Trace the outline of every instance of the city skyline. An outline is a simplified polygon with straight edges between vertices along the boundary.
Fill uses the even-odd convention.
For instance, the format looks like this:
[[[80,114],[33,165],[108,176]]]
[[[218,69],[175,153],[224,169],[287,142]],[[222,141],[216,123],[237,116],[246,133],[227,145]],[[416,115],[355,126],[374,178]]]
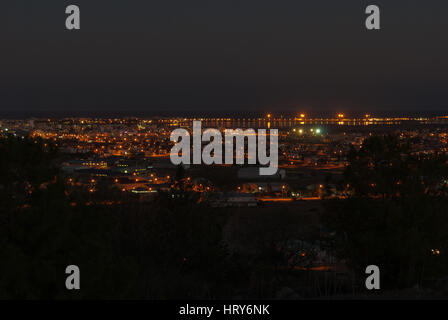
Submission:
[[[0,183],[3,221],[0,225],[7,236],[1,239],[11,250],[0,251],[7,270],[17,270],[20,277],[32,279],[35,264],[26,262],[36,260],[59,276],[41,276],[38,281],[13,282],[2,291],[5,297],[29,297],[32,291],[37,298],[71,299],[81,292],[85,298],[130,297],[137,299],[229,298],[276,299],[327,298],[343,299],[414,298],[446,297],[447,231],[448,169],[448,116],[427,118],[381,118],[371,113],[355,119],[340,111],[329,118],[315,118],[303,111],[292,118],[282,118],[272,112],[257,118],[126,118],[0,119]],[[275,128],[274,149],[270,136],[269,165],[276,171],[264,176],[260,169],[268,169],[262,155],[255,156],[253,143],[265,130],[226,130],[230,128]],[[230,147],[219,142],[211,151],[205,128],[214,128],[213,145],[220,133],[242,132],[243,137]],[[373,265],[381,272],[381,287],[367,286],[365,270]],[[69,266],[82,273],[81,281],[68,286],[63,272]],[[181,127],[182,142],[190,141],[178,152],[172,134]],[[198,282],[212,285],[212,295],[201,290],[190,292]],[[142,279],[158,290],[148,292],[131,279]],[[203,156],[218,157],[221,149],[226,161],[209,162]],[[19,251],[28,258],[18,261],[12,258]],[[172,160],[175,153],[182,153],[182,163]],[[101,287],[116,283],[119,288],[115,291]],[[120,277],[112,276],[103,270],[106,266]],[[8,284],[10,271],[0,281]],[[222,273],[207,273],[211,266]],[[123,288],[130,285],[136,288],[128,293]],[[202,149],[202,161],[194,160]],[[183,281],[161,281],[175,277]],[[259,266],[264,269],[263,276],[259,276]],[[60,249],[47,251],[56,244]],[[132,267],[123,269],[121,262]],[[196,135],[202,126],[202,137]],[[194,120],[202,120],[200,127]],[[415,289],[417,281],[423,284]]]

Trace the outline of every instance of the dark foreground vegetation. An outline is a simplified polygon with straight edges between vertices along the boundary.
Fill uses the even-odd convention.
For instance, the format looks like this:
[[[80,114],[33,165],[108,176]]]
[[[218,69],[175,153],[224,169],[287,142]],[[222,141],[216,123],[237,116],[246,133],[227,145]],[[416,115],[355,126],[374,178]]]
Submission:
[[[392,290],[411,288],[429,288],[441,290],[443,294],[448,295],[448,192],[447,185],[448,167],[446,154],[411,154],[409,145],[419,141],[408,140],[402,141],[396,136],[385,135],[367,139],[359,151],[352,150],[349,155],[350,164],[345,172],[345,183],[350,185],[352,193],[349,199],[330,202],[325,217],[325,223],[335,229],[338,235],[336,247],[339,255],[347,258],[349,264],[359,276],[363,273],[367,265],[374,264],[379,266],[381,270],[382,288]]]
[[[338,290],[321,282],[322,273],[298,272],[285,268],[284,257],[275,250],[275,242],[290,235],[256,232],[251,237],[259,237],[260,251],[250,254],[230,249],[223,230],[233,215],[229,210],[210,208],[197,202],[194,194],[182,192],[180,171],[175,197],[162,193],[152,203],[142,203],[130,196],[112,188],[105,194],[90,195],[88,190],[68,188],[66,179],[54,165],[58,150],[44,141],[9,137],[0,139],[0,299],[59,299],[72,298],[115,299],[185,299],[317,297],[334,294],[342,296],[353,293],[353,281],[342,284]],[[358,284],[356,293],[363,293],[364,266],[375,264],[381,268],[382,288],[393,291],[416,287],[431,288],[431,295],[448,295],[443,279],[448,275],[448,203],[445,191],[446,159],[440,155],[416,156],[406,155],[406,144],[393,137],[377,137],[367,140],[360,151],[353,150],[344,183],[351,184],[353,193],[349,199],[329,201],[322,218],[326,226],[336,231],[333,249],[335,255],[345,260]],[[81,272],[81,291],[68,291],[65,287],[65,267],[71,264],[79,265]],[[301,228],[307,222],[288,219],[289,226]],[[104,204],[104,198],[116,200],[113,205]]]

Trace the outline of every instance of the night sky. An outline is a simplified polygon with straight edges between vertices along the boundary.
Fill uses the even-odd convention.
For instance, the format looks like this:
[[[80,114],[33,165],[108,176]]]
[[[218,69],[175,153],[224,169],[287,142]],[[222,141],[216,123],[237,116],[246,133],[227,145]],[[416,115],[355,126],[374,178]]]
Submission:
[[[315,115],[335,112],[408,114],[415,112],[448,112],[448,2],[444,0],[369,0],[163,0],[47,0],[43,1],[5,0],[0,3],[0,116],[92,115],[247,114],[254,114],[267,112],[296,114],[302,110]],[[65,6],[75,4],[81,8],[81,31],[65,30]],[[371,3],[381,8],[381,31],[368,31],[365,27],[365,8]]]

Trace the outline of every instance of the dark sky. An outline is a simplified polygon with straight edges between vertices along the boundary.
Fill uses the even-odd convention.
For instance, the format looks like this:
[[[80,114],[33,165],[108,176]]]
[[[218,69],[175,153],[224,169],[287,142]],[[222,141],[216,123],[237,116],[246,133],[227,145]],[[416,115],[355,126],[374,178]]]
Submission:
[[[366,112],[377,113],[448,112],[448,2],[444,0],[306,0],[44,0],[3,0],[0,5],[0,115],[47,115],[115,114],[168,114],[255,113],[259,112],[296,113],[303,110],[313,114],[342,111],[349,113]],[[381,10],[381,31],[367,31],[364,27],[365,9],[368,4],[377,4]],[[65,30],[65,7],[70,4],[79,5],[81,10],[81,31]]]

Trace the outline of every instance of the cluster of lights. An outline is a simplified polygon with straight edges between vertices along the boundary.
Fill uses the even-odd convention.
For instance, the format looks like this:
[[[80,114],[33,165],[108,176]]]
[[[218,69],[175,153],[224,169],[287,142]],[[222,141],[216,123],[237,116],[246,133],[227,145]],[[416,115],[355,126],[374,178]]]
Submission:
[[[312,128],[311,130],[310,128],[310,132],[318,134],[321,134],[322,130],[319,128],[315,128],[317,129]],[[302,129],[296,130],[298,129],[293,129],[293,132],[298,132],[299,134],[303,134],[304,132],[304,130]]]

